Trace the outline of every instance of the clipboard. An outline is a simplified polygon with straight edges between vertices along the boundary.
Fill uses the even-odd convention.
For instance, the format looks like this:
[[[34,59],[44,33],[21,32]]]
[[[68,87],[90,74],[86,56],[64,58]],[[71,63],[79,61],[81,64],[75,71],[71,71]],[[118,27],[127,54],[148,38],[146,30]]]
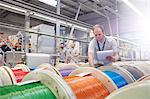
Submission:
[[[112,56],[113,54],[113,50],[105,50],[103,51],[97,51],[97,57],[99,61],[103,61],[106,60],[107,55],[108,56]]]

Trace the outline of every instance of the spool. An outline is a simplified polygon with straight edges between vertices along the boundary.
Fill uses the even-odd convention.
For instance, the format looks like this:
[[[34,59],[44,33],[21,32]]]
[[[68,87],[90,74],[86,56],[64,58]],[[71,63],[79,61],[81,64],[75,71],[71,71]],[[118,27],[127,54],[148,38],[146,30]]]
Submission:
[[[22,65],[18,65],[11,69],[8,67],[4,66],[0,67],[0,70],[2,77],[0,77],[3,84],[2,85],[2,86],[15,84],[21,81],[24,76],[29,72],[26,71],[29,71],[28,67],[24,66],[26,65],[20,64]]]
[[[146,63],[137,64],[137,63],[134,65],[133,66],[137,65],[135,66],[138,67],[144,74],[145,75],[150,74],[150,65]]]
[[[0,88],[0,99],[56,99],[56,98],[52,92],[45,86],[39,82],[33,82],[29,84],[10,85],[6,86]]]
[[[118,66],[127,65],[134,64],[134,61],[123,61],[119,62],[115,62],[111,64],[114,66]]]
[[[26,72],[30,72],[29,66],[28,68],[25,64],[17,64],[17,65],[13,67],[15,68],[11,68],[16,70],[17,69],[21,69],[21,70]]]
[[[21,82],[21,81],[25,75],[29,73],[30,71],[29,67],[24,64],[17,64],[17,65],[13,67],[15,68],[11,68],[12,71],[16,79],[17,84],[19,82]]]
[[[21,81],[25,75],[26,75],[30,72],[23,71],[19,69],[15,70],[12,70],[13,73],[16,78],[16,82],[19,83],[17,82],[21,82]]]
[[[120,89],[115,91],[107,97],[105,98],[108,99],[149,99],[150,95],[149,93],[150,91],[150,81],[140,81],[142,82],[137,82],[126,86]]]
[[[44,63],[42,64],[38,66],[37,65],[37,69],[45,70],[49,70],[52,71],[52,72],[57,74],[62,77],[62,76],[58,70],[54,67],[51,65],[47,63]]]
[[[74,70],[80,67],[75,64],[64,64],[61,66],[57,67],[57,70],[60,72],[63,77],[67,76]]]
[[[76,97],[69,86],[67,84],[61,77],[52,72],[48,70],[35,70],[37,71],[33,71],[26,75],[23,80],[24,81],[38,80],[39,81],[50,89],[56,97],[58,99],[76,99]]]
[[[130,72],[129,72],[125,69],[121,67],[109,66],[103,66],[97,69],[100,69],[98,70],[105,71],[112,71],[119,74],[120,75],[126,80],[128,84],[135,82],[136,80]]]
[[[78,63],[77,65],[81,67],[90,67],[89,63]]]
[[[118,88],[120,88],[128,84],[127,82],[122,76],[115,72],[111,71],[104,71],[104,73],[110,77],[114,82]]]
[[[103,99],[107,96],[109,95],[109,91],[107,89],[99,80],[94,77],[90,75],[85,75],[87,76],[69,76],[64,78],[65,80],[70,86],[75,94],[77,98],[78,99]]]
[[[56,66],[56,68],[61,66],[67,63],[59,63],[57,64],[56,64],[55,68]]]
[[[139,67],[132,65],[121,65],[123,66],[119,66],[125,69],[133,75],[136,80],[142,77],[143,75],[144,77],[144,72],[142,71],[141,70]]]
[[[114,90],[118,89],[114,82],[111,80],[113,79],[111,79],[104,73],[94,68],[90,67],[83,67],[79,68],[73,71],[69,76],[75,76],[85,74],[87,73],[94,77],[103,83],[106,88],[108,89],[109,93],[113,92]]]
[[[2,85],[2,86],[15,84],[16,83],[16,79],[14,74],[13,73],[11,69],[5,66],[1,66],[0,69],[0,77],[3,84]]]
[[[66,66],[66,65],[70,65],[75,67],[79,67],[77,64],[73,63],[67,63],[69,64],[63,63],[58,63],[60,64],[56,65],[56,68],[60,68]]]
[[[147,75],[146,75],[138,79],[137,82],[142,81],[150,80],[150,74],[149,74]]]
[[[0,76],[0,86],[3,86],[3,82]]]
[[[113,63],[113,65],[118,66],[124,66],[124,65],[128,66],[132,66],[139,69],[140,71],[144,73],[144,75],[150,74],[150,66],[149,68],[150,62],[148,61],[129,61],[125,62],[119,62]]]

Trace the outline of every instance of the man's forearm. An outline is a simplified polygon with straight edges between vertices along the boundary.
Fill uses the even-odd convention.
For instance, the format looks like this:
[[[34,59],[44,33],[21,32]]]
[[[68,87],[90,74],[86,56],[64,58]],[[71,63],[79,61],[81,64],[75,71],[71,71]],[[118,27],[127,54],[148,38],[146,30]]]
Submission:
[[[89,55],[88,58],[89,63],[92,68],[94,65],[94,63],[92,55]]]
[[[119,53],[114,53],[113,56],[115,59],[115,61],[117,61],[119,57],[118,54]]]

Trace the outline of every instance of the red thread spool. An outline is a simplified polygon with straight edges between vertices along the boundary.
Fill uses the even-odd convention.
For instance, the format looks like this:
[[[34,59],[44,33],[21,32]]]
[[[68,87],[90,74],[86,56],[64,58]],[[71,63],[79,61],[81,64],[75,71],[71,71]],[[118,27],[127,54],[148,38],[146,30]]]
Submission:
[[[23,71],[19,69],[17,70],[12,70],[16,78],[17,83],[22,81],[22,80],[26,74],[30,73],[29,72]]]

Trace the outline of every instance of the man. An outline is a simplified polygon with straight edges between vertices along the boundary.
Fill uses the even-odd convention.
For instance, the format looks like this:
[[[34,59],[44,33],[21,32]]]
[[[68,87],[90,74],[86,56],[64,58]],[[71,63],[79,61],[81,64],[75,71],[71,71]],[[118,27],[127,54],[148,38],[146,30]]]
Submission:
[[[66,49],[64,45],[64,43],[60,43],[60,47],[59,52],[60,59],[59,62],[61,63],[65,63],[66,61]]]
[[[74,41],[72,42],[71,43],[70,47],[67,51],[67,63],[78,63],[79,59],[79,51],[77,47],[76,46],[75,42]]]
[[[11,49],[9,48],[12,47],[12,43],[10,41],[8,37],[5,42],[9,45],[10,45],[10,47],[8,47],[4,42],[3,45],[2,44],[1,48],[4,52],[11,51]]]
[[[95,36],[91,41],[88,48],[88,58],[89,64],[93,67],[97,67],[105,65],[109,65],[108,64],[116,61],[117,59],[118,61],[118,57],[117,42],[111,37],[105,36],[103,29],[100,25],[99,26],[98,24],[94,26],[93,29],[94,36]],[[106,50],[113,50],[113,55],[111,56],[107,56],[105,60],[101,61],[100,62],[97,58],[97,51],[103,51]]]
[[[15,46],[14,50],[15,48],[15,51],[21,51],[21,44],[20,43],[16,43]]]

